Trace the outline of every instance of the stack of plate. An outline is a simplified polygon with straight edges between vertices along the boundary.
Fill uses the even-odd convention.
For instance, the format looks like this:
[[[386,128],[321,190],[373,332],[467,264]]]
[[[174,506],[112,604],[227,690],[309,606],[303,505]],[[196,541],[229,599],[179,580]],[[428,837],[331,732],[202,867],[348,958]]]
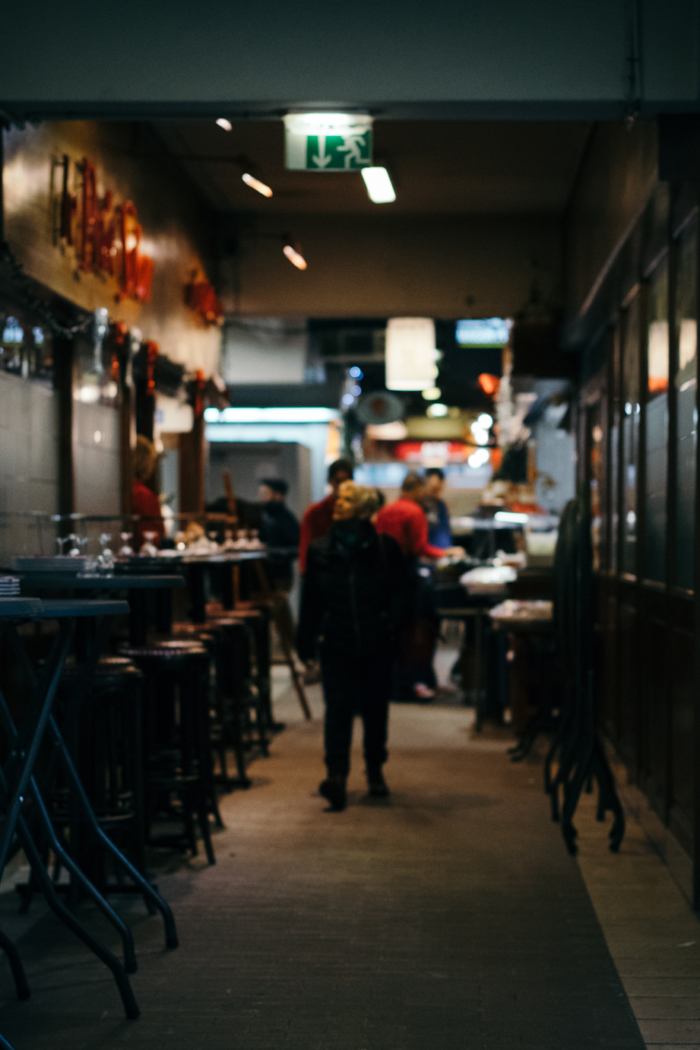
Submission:
[[[8,576],[0,576],[0,598],[16,597],[20,595],[20,581],[18,577]]]

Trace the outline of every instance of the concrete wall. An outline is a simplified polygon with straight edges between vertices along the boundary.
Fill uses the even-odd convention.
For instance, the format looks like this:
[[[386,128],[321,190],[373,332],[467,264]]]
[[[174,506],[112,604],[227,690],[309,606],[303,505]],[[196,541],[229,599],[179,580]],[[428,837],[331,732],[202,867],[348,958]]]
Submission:
[[[75,476],[75,512],[93,515],[118,515],[120,511],[120,475],[118,414],[115,408],[74,402],[73,445]]]
[[[26,518],[12,520],[3,515],[39,511],[49,514],[55,513],[57,505],[57,401],[52,389],[45,384],[10,375],[0,370],[0,565],[7,565],[10,554],[24,553],[31,555],[38,554],[36,533]],[[46,554],[55,553],[52,542],[47,540]]]
[[[299,520],[312,500],[311,469],[311,453],[307,447],[297,442],[273,442],[264,444],[240,443],[213,443],[209,446],[208,465],[206,475],[206,501],[213,500],[223,495],[222,471],[230,471],[236,495],[243,499],[258,502],[258,487],[261,479],[267,477],[284,479],[290,485],[286,503]]]
[[[231,104],[249,108],[258,102],[268,108],[291,103],[386,103],[388,107],[469,102],[491,113],[515,102],[540,108],[585,104],[609,115],[618,115],[625,88],[625,12],[635,8],[621,0],[538,0],[532,5],[518,0],[441,0],[428,6],[419,0],[356,0],[348,4],[303,0],[291,4],[278,0],[262,5],[215,0],[195,7],[183,0],[123,0],[119,7],[68,0],[60,6],[48,0],[26,0],[21,4],[7,4],[3,13],[3,60],[0,69],[0,97],[8,109],[46,113],[53,103],[61,113],[114,112],[176,108],[180,112]],[[697,99],[697,5],[691,0],[647,0],[641,5],[644,96],[651,106]]]
[[[294,215],[252,219],[241,233],[239,255],[222,266],[222,296],[225,308],[248,316],[303,315],[319,317],[382,317],[400,315],[458,318],[465,316],[512,316],[526,302],[535,273],[546,299],[558,301],[561,295],[561,253],[559,221],[553,215],[373,217]],[[286,228],[298,241],[309,265],[306,271],[295,270],[283,256],[281,238],[273,235]]]

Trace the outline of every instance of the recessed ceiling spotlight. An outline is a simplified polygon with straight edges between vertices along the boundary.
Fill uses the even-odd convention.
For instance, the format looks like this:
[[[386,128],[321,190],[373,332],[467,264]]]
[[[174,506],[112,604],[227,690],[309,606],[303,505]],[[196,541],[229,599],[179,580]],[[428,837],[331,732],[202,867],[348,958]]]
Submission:
[[[262,195],[268,198],[273,195],[272,189],[264,183],[247,173],[243,173],[242,176],[242,181],[251,188]]]
[[[300,270],[304,270],[307,269],[307,263],[303,255],[290,244],[286,243],[283,248],[283,252],[286,257],[294,266]]]
[[[216,121],[217,126],[228,132],[232,132],[232,123],[226,118],[218,118]]]
[[[390,203],[396,201],[396,194],[388,172],[385,167],[375,166],[370,167],[362,167],[361,172],[370,200],[375,203]]]

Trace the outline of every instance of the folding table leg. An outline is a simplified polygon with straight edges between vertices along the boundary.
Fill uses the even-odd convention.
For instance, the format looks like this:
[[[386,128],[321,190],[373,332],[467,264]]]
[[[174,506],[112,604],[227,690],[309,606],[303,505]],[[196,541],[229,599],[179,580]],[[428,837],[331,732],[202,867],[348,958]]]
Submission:
[[[160,911],[164,922],[167,949],[178,948],[178,940],[173,913],[168,904],[153,887],[127,859],[106,834],[95,817],[65,743],[52,714],[48,721],[48,730],[56,745],[53,754],[61,757],[88,825],[100,844],[110,852],[120,865],[139,887],[147,902]],[[24,649],[18,642],[16,634],[11,630],[10,639],[13,649],[21,661],[32,682],[36,688],[36,675]],[[0,716],[5,722],[5,729],[10,739],[16,738],[17,731],[3,697],[0,691]],[[125,958],[128,962],[127,972],[136,972],[135,958],[131,959],[127,950],[127,942],[124,941]],[[111,922],[122,923],[104,899],[100,897],[110,914],[106,913]],[[94,668],[100,646],[97,646],[91,662]],[[77,878],[84,879],[84,874],[78,870]],[[89,667],[86,672],[86,682],[89,678]],[[99,892],[89,883],[91,891]],[[39,793],[35,781],[34,790]],[[133,956],[133,940],[130,954]],[[50,834],[54,833],[51,825]]]
[[[61,674],[73,635],[73,625],[62,621],[46,667],[46,675],[41,677],[47,684],[42,701],[36,701],[37,713],[32,731],[24,734],[24,739],[16,734],[13,740],[13,750],[8,761],[6,773],[19,765],[17,776],[9,776],[5,783],[8,791],[8,801],[5,823],[0,841],[0,877],[4,870],[10,846],[36,760],[50,714]],[[7,710],[3,699],[2,706]],[[14,785],[9,788],[10,781]]]
[[[52,715],[48,724],[48,731],[56,746],[87,824],[101,846],[108,850],[117,862],[139,887],[142,893],[160,912],[163,918],[166,936],[166,945],[169,949],[178,947],[178,940],[173,913],[169,905],[122,853],[100,826],[93,812],[80,779],[56,722]]]
[[[112,972],[120,994],[127,1018],[134,1019],[139,1017],[140,1011],[124,968],[117,958],[95,938],[82,925],[60,900],[56,892],[50,877],[43,866],[39,852],[22,817],[17,826],[23,849],[36,876],[48,905],[55,913],[93,952]]]
[[[30,997],[30,991],[19,953],[15,945],[4,932],[0,929],[0,947],[6,954],[11,969],[17,992],[19,1000],[25,1000]]]
[[[90,934],[60,900],[50,877],[45,868],[38,849],[21,813],[17,820],[16,829],[20,842],[34,874],[48,904],[55,913],[93,952],[113,973],[124,1007],[127,1018],[136,1019],[140,1013],[124,967],[115,956]],[[7,785],[4,773],[0,769],[0,794],[4,803],[8,796]],[[5,707],[4,698],[0,696],[0,708]]]

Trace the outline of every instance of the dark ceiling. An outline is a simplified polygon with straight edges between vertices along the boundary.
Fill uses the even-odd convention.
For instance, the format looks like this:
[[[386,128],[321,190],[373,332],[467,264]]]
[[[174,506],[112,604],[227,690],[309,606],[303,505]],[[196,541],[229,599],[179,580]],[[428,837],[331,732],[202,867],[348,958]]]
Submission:
[[[374,128],[375,163],[388,167],[398,196],[393,204],[377,205],[370,202],[359,173],[310,173],[284,170],[284,131],[282,122],[235,122],[231,132],[222,131],[212,120],[156,124],[158,135],[218,211],[243,213],[474,214],[562,214],[569,197],[591,126],[587,122],[487,121],[376,121]],[[244,168],[270,185],[275,194],[268,200],[247,187],[240,179]]]

